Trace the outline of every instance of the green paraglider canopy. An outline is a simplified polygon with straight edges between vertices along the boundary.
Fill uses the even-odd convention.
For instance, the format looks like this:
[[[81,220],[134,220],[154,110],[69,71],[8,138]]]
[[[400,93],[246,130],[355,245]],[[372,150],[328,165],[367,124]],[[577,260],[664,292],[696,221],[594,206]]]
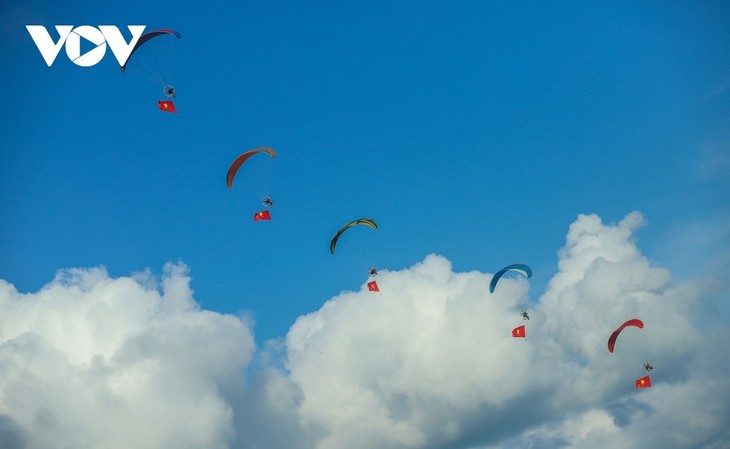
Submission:
[[[359,218],[361,219],[354,220],[348,223],[344,226],[335,234],[330,243],[330,250],[331,254],[334,254],[335,248],[338,241],[341,236],[345,231],[354,226],[359,225],[365,225],[370,227],[373,229],[377,229],[377,225],[375,221],[371,219],[367,218]]]

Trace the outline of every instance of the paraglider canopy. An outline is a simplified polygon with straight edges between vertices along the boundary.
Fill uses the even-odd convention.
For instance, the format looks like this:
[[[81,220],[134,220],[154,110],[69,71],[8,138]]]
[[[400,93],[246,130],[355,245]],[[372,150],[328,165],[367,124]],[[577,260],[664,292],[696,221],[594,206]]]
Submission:
[[[614,352],[614,347],[618,336],[624,328],[631,326],[641,328],[645,327],[642,321],[638,319],[630,319],[617,328],[610,336],[607,343],[609,352]]]
[[[275,157],[276,153],[273,149],[266,147],[263,147],[248,151],[242,154],[235,159],[229,168],[226,179],[227,187],[230,189],[237,172],[242,165],[252,156],[262,152],[267,153],[270,157]]]
[[[361,225],[365,225],[370,227],[373,229],[377,229],[377,224],[372,219],[366,218],[361,218],[350,222],[343,226],[333,237],[330,243],[330,250],[331,254],[334,254],[335,248],[338,241],[341,235],[352,226]]]
[[[124,65],[120,66],[121,72],[124,74],[126,71],[126,67],[129,63],[132,56],[140,47],[151,39],[159,36],[170,35],[175,36],[178,40],[182,37],[177,31],[169,29],[161,29],[157,30],[151,31],[142,35],[138,40],[134,47],[130,53]]]
[[[507,271],[514,270],[521,272],[528,278],[530,278],[532,274],[531,268],[524,264],[519,263],[515,264],[512,264],[505,267],[495,273],[490,283],[489,288],[490,293],[494,293],[495,288],[499,280]]]

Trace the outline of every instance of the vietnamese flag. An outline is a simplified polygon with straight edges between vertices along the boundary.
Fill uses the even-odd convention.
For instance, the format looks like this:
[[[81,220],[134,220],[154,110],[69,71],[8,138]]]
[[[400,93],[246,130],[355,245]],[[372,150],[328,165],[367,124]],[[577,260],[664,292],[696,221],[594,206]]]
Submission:
[[[371,281],[367,283],[368,290],[374,292],[379,292],[379,289],[377,284],[376,281]]]
[[[267,210],[263,210],[265,211],[258,212],[255,214],[253,218],[254,222],[261,220],[271,220],[270,212]]]
[[[512,336],[516,338],[525,338],[525,325],[522,325],[512,330]]]
[[[175,113],[176,111],[173,101],[165,100],[158,100],[158,108],[162,111]]]
[[[651,387],[651,385],[650,376],[646,376],[642,378],[635,381],[636,388],[646,388]]]

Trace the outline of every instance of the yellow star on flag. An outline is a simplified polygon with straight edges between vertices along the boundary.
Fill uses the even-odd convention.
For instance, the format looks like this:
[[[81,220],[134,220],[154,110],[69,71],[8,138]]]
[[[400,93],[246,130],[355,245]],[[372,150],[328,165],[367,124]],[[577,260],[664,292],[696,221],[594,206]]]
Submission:
[[[524,338],[524,335],[522,335],[525,329],[524,326],[519,326],[512,330],[512,336],[515,337]]]
[[[651,387],[651,381],[649,376],[646,376],[642,378],[637,380],[636,381],[636,388],[644,388]]]

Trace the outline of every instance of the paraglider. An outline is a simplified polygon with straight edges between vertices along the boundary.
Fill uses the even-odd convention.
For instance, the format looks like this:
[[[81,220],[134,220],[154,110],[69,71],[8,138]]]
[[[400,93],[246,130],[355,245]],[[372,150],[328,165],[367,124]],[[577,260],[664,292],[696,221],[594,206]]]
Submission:
[[[522,318],[523,316],[523,320],[528,320],[530,319],[527,311],[526,310],[522,310],[521,313]]]
[[[271,157],[275,157],[276,153],[273,149],[266,147],[261,147],[244,153],[239,156],[234,160],[229,169],[227,175],[226,179],[227,187],[230,189],[237,172],[242,165],[252,156],[262,152],[267,153]]]
[[[362,218],[360,219],[354,220],[348,223],[344,226],[335,234],[331,240],[330,245],[330,250],[331,254],[334,254],[335,248],[338,241],[342,234],[352,226],[361,225],[365,225],[370,227],[373,229],[377,229],[377,224],[372,219],[366,218]]]
[[[494,291],[498,281],[507,271],[512,270],[520,271],[529,279],[532,275],[532,271],[530,267],[524,264],[512,264],[505,267],[495,273],[490,283],[489,288],[490,293],[494,293]]]
[[[644,370],[645,368],[646,372],[649,372],[654,370],[654,368],[647,360],[644,365]]]
[[[182,37],[177,31],[169,29],[161,29],[157,30],[151,31],[142,35],[139,39],[130,53],[124,65],[120,66],[121,72],[124,74],[126,71],[126,67],[129,63],[129,61],[137,50],[144,44],[149,41],[149,40],[159,36],[170,35],[175,36],[178,40]]]
[[[607,343],[609,352],[613,353],[616,340],[623,329],[630,326],[634,327],[643,328],[644,325],[642,321],[638,319],[630,319],[617,328],[610,336]]]
[[[265,196],[262,201],[263,205],[267,208],[272,207],[274,204],[270,197],[269,196]]]
[[[375,267],[370,267],[369,270],[369,276],[374,277],[378,275],[377,271]]]
[[[176,98],[175,93],[175,88],[171,85],[166,85],[163,90],[163,94],[167,97]]]

